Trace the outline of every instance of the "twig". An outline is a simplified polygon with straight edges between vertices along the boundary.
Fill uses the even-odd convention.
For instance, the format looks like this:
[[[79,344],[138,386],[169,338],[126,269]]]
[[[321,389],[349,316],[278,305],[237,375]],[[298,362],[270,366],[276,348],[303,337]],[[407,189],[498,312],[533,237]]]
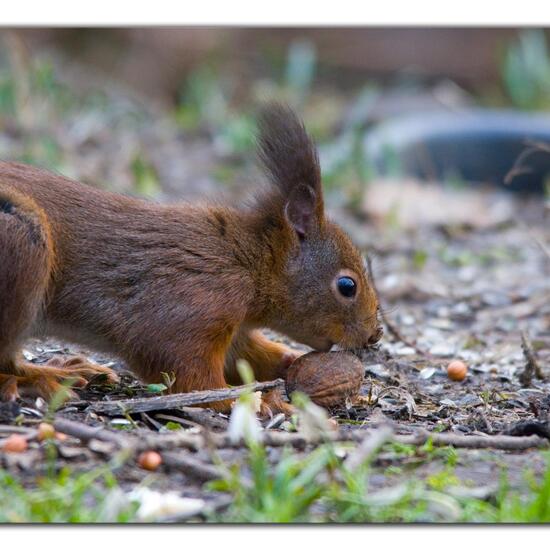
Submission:
[[[550,260],[550,249],[535,232],[534,229],[518,218],[516,216],[515,221],[516,225],[526,232],[529,236],[539,247],[546,256]]]
[[[524,165],[526,160],[534,154],[539,152],[550,153],[550,146],[545,143],[528,140],[526,143],[526,147],[519,155],[516,159],[512,167],[504,177],[504,184],[509,185],[516,176],[531,172],[531,169]]]
[[[221,478],[224,474],[217,467],[203,462],[192,455],[188,453],[177,453],[168,451],[168,452],[163,453],[163,463],[168,467],[182,470],[185,474],[201,481],[208,481]]]
[[[178,413],[180,413],[186,418],[195,423],[213,430],[216,431],[226,430],[228,425],[228,420],[215,413],[207,409],[188,407],[178,407]],[[161,418],[165,417],[165,415],[159,415],[156,417]]]
[[[233,442],[226,433],[213,433],[206,431],[195,433],[181,431],[164,434],[139,430],[135,433],[115,433],[100,427],[90,427],[84,424],[64,419],[59,419],[54,422],[55,429],[59,431],[86,441],[98,439],[115,443],[121,448],[134,452],[149,450],[167,451],[184,448],[194,451],[209,447],[218,448],[241,448],[246,446],[245,441]],[[408,445],[421,446],[430,439],[435,446],[452,446],[458,448],[489,448],[505,450],[520,450],[550,446],[550,441],[535,435],[526,436],[496,435],[466,435],[443,433],[432,433],[426,430],[420,430],[411,435],[392,435],[391,440]],[[258,442],[269,447],[277,447],[288,446],[299,449],[304,449],[309,445],[316,445],[326,442],[346,442],[364,444],[362,454],[369,452],[375,442],[379,446],[382,436],[390,438],[385,432],[379,433],[376,440],[372,440],[372,431],[355,430],[353,431],[338,431],[307,437],[302,433],[294,433],[270,431],[263,431]]]
[[[362,442],[358,445],[357,449],[347,457],[344,464],[349,470],[354,471],[371,458],[374,457],[378,450],[389,440],[393,437],[394,432],[392,427],[388,425],[383,425],[378,429],[369,437],[365,437]]]
[[[282,388],[284,384],[283,380],[279,380],[251,384],[226,389],[199,391],[161,396],[111,401],[96,401],[90,402],[90,407],[94,412],[110,416],[119,416],[125,414],[173,409],[195,405],[202,405],[236,398],[247,391],[265,391],[277,388]]]
[[[531,385],[533,376],[540,380],[544,380],[544,375],[540,366],[538,363],[526,332],[522,330],[521,337],[521,346],[526,362],[524,369],[519,375],[519,379],[521,384],[526,387]]]
[[[64,418],[59,418],[54,421],[53,425],[55,430],[70,436],[75,437],[85,442],[95,439],[108,442],[114,443],[118,446],[126,446],[127,438],[121,434],[112,432],[100,426],[94,427],[78,422],[69,420]]]
[[[550,442],[536,435],[521,437],[505,435],[484,436],[441,433],[432,433],[426,430],[421,430],[411,435],[395,435],[391,438],[397,442],[410,445],[421,446],[431,439],[433,446],[453,446],[459,448],[490,448],[506,450],[517,450],[535,447],[549,447]],[[153,434],[149,437],[140,437],[139,448],[153,448],[159,450],[185,447],[195,451],[205,447],[208,439],[208,445],[217,448],[240,448],[246,445],[243,441],[234,443],[226,434],[192,434],[185,432],[171,434]],[[355,431],[337,432],[308,437],[301,433],[273,432],[263,431],[258,442],[269,447],[277,447],[288,446],[299,449],[304,449],[309,445],[316,445],[326,442],[338,442],[363,443],[364,439],[371,437],[370,431],[356,430]]]
[[[416,345],[416,343],[410,341],[402,335],[398,328],[388,319],[383,309],[380,309],[379,313],[381,318],[389,333],[393,335],[397,340],[414,349],[418,354],[430,359],[434,359],[430,353],[423,350]],[[371,259],[367,256],[366,260],[369,277],[373,289],[378,300],[380,303],[380,296],[374,277],[372,267]]]
[[[20,434],[25,435],[34,434],[38,431],[36,429],[20,426],[0,425],[0,434]]]
[[[484,436],[474,435],[469,436],[465,435],[441,433],[434,434],[425,430],[421,430],[414,435],[396,436],[395,439],[398,443],[413,445],[424,445],[430,438],[435,446],[452,446],[456,448],[473,448],[480,449],[489,448],[503,450],[522,450],[535,447],[549,447],[549,441],[536,435],[520,437],[505,435]]]

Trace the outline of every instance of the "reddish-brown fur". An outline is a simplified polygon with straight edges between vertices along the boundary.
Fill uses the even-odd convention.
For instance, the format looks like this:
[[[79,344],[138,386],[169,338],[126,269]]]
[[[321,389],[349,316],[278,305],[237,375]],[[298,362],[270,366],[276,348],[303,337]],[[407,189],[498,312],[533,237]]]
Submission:
[[[234,363],[239,357],[249,360],[259,381],[280,377],[296,355],[283,345],[271,342],[255,330],[268,326],[321,350],[336,342],[349,347],[363,347],[379,338],[376,297],[367,279],[360,255],[340,228],[325,220],[317,156],[301,124],[287,108],[274,106],[263,115],[263,128],[259,143],[261,155],[273,183],[251,206],[238,208],[216,205],[161,205],[102,191],[27,165],[0,162],[0,382],[5,397],[16,397],[18,387],[54,386],[49,382],[62,378],[59,365],[42,367],[27,365],[15,355],[18,347],[28,335],[51,334],[118,354],[144,382],[159,382],[162,372],[175,374],[174,392],[224,387],[227,382],[239,382]],[[359,292],[353,303],[343,303],[330,287],[338,269],[352,270],[358,280]],[[67,365],[65,372],[78,378],[90,378],[95,365]]]

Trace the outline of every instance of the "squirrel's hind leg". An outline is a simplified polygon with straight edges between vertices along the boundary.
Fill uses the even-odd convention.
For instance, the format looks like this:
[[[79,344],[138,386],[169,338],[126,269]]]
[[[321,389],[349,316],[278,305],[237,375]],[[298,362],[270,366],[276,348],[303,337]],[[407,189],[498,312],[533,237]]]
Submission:
[[[11,189],[0,185],[0,398],[11,399],[18,397],[19,383],[23,381],[16,367],[15,354],[23,339],[30,331],[45,302],[48,285],[51,279],[54,262],[54,255],[48,223],[44,213],[33,200]],[[33,382],[38,384],[39,378],[34,378]]]
[[[99,375],[104,375],[107,381],[113,383],[118,381],[118,377],[111,369],[88,361],[81,357],[72,357],[65,359],[56,356],[45,364],[33,364],[20,359],[9,362],[4,361],[0,366],[0,400],[12,400],[24,395],[38,396],[48,399],[64,388],[70,395],[75,396],[68,388],[71,386],[76,387],[83,387],[93,378]]]
[[[80,358],[61,359],[57,358],[44,365],[28,363],[17,352],[24,338],[29,335],[41,312],[46,307],[48,288],[52,282],[55,266],[55,256],[47,217],[43,210],[30,198],[10,188],[0,185],[0,399],[16,399],[20,393],[50,397],[62,388],[62,381],[73,378],[75,385],[84,385],[96,374],[105,374],[112,382],[117,378],[110,369],[90,363]]]
[[[47,290],[52,277],[54,262],[54,253],[48,223],[44,213],[33,200],[10,189],[3,189],[0,184],[0,373],[3,365],[6,370],[21,341],[30,331],[45,303]]]

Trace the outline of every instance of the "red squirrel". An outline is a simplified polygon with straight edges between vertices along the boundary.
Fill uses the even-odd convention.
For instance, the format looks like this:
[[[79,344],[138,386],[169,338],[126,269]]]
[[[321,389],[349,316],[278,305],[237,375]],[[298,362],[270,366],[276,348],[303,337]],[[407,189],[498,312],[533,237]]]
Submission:
[[[328,350],[335,344],[349,348],[364,348],[377,342],[382,334],[377,315],[377,298],[361,256],[345,232],[325,217],[318,154],[301,121],[287,106],[271,105],[259,116],[258,154],[271,183],[250,204],[240,206],[175,204],[163,205],[100,190],[32,166],[0,161],[0,399],[14,399],[24,392],[50,396],[68,376],[83,385],[95,374],[104,373],[114,381],[117,376],[109,369],[78,358],[38,365],[27,362],[18,353],[25,337],[51,335],[118,355],[145,383],[160,382],[163,371],[173,376],[172,392],[214,389],[240,382],[235,366],[239,357],[248,361],[258,381],[280,378],[298,354],[285,345],[268,340],[258,329],[270,328],[317,350]],[[227,410],[230,402],[212,404],[218,410]]]

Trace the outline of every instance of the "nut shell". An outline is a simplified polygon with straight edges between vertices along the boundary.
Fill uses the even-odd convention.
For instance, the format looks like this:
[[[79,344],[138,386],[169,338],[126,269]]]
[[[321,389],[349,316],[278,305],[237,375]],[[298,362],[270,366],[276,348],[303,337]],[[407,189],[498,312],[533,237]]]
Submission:
[[[28,443],[26,439],[21,435],[17,434],[13,434],[6,438],[0,450],[1,450],[7,453],[20,453],[26,451],[28,447]]]
[[[449,378],[454,381],[461,381],[465,379],[468,371],[467,366],[465,363],[459,360],[454,360],[449,363],[447,370],[447,374]]]
[[[364,376],[364,366],[356,356],[347,352],[311,352],[299,357],[288,369],[286,375],[286,392],[289,397],[295,390],[307,394],[313,402],[322,407],[329,408],[345,405],[346,401],[355,399],[359,393]]]
[[[158,452],[152,451],[145,451],[140,454],[137,461],[139,466],[144,469],[151,471],[157,470],[162,463],[162,456]]]

